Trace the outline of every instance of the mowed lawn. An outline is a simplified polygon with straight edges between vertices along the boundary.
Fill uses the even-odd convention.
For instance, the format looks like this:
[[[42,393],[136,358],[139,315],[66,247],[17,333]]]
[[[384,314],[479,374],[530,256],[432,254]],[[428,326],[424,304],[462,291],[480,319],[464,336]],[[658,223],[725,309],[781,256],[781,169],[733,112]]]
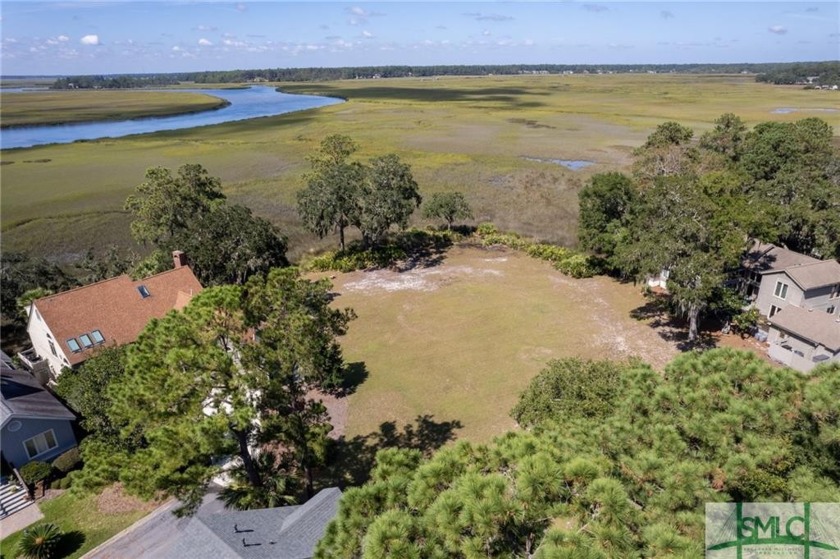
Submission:
[[[628,168],[632,152],[661,121],[676,120],[695,128],[698,134],[711,128],[718,115],[733,111],[751,125],[767,120],[789,121],[812,116],[826,118],[840,134],[840,114],[821,110],[837,106],[837,93],[755,83],[752,76],[628,75],[496,76],[464,78],[369,80],[281,85],[286,91],[342,95],[348,103],[298,113],[186,130],[0,152],[2,183],[0,210],[4,250],[26,249],[62,260],[111,243],[129,246],[128,218],[121,210],[124,200],[141,181],[147,168],[160,165],[173,168],[185,163],[199,163],[221,179],[228,196],[278,225],[289,236],[291,257],[325,246],[302,229],[295,207],[295,194],[303,185],[303,174],[309,169],[306,159],[328,134],[348,134],[359,142],[361,159],[394,151],[411,166],[424,196],[453,188],[464,192],[473,207],[476,221],[491,221],[504,229],[567,245],[576,242],[577,192],[593,173]],[[595,164],[576,172],[546,161],[552,159],[587,160]]]
[[[369,375],[350,397],[346,434],[350,437],[378,432],[380,424],[391,420],[402,426],[425,414],[432,415],[435,422],[460,421],[463,427],[455,433],[456,437],[483,442],[514,427],[509,414],[520,392],[551,358],[569,357],[626,359],[636,355],[660,368],[677,352],[648,326],[629,317],[631,310],[645,303],[638,287],[602,277],[574,281],[545,263],[508,249],[457,247],[450,250],[440,265],[401,272],[386,270],[341,274],[334,277],[335,306],[353,308],[358,315],[341,341],[347,363],[364,362]]]

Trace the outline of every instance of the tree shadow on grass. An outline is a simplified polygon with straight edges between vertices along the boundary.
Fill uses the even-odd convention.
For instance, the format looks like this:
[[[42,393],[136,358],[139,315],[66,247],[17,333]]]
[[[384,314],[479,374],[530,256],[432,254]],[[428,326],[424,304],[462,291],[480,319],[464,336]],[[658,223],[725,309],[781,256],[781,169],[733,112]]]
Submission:
[[[86,536],[81,531],[75,530],[62,534],[56,547],[57,552],[53,557],[60,558],[67,557],[80,549],[86,540]]]
[[[426,414],[417,416],[414,423],[406,424],[400,429],[395,421],[382,422],[377,432],[348,438],[342,437],[333,442],[329,450],[328,465],[321,473],[320,480],[323,487],[336,486],[340,487],[361,485],[367,481],[374,466],[376,453],[380,450],[388,448],[414,449],[422,452],[427,458],[436,450],[455,438],[455,432],[464,426],[459,420],[443,421],[439,422],[434,420],[434,416]]]
[[[365,362],[354,362],[346,365],[343,377],[343,381],[341,387],[337,390],[335,395],[339,397],[345,397],[355,392],[358,387],[368,378],[369,374]]]
[[[631,318],[641,321],[647,321],[648,325],[664,340],[674,344],[676,348],[682,352],[697,350],[705,350],[717,347],[717,337],[713,334],[718,328],[709,328],[707,324],[702,324],[696,340],[688,341],[688,324],[685,319],[674,317],[670,311],[667,298],[660,295],[649,295],[645,304],[630,311]]]

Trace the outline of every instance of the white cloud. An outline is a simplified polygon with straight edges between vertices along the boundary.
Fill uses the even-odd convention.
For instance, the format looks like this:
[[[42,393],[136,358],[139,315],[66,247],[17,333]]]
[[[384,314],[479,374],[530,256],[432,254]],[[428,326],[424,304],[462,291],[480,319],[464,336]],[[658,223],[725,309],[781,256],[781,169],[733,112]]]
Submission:
[[[775,25],[768,28],[768,31],[774,34],[781,35],[783,35],[787,33],[787,29],[784,27],[780,25]]]
[[[247,5],[246,5],[243,3],[237,3],[235,7],[236,10],[240,12],[244,12],[248,10]]]
[[[489,30],[485,29],[482,33],[483,36],[490,36],[491,34],[491,32]]]
[[[353,14],[359,16],[364,17],[368,14],[367,13],[363,8],[356,6],[349,8],[349,11]]]
[[[98,35],[87,35],[81,38],[80,43],[84,45],[100,45],[100,40]]]
[[[205,38],[201,38],[200,40],[199,38],[198,44],[201,46],[211,46],[214,44],[213,43]]]
[[[174,52],[178,52],[182,50],[181,49],[180,47],[176,45],[177,46],[173,46],[171,50]]]
[[[69,41],[71,39],[67,36],[65,35],[61,35],[57,37],[58,41],[65,42]]]
[[[365,38],[373,38],[374,36],[370,31],[364,30],[363,29],[362,34]]]

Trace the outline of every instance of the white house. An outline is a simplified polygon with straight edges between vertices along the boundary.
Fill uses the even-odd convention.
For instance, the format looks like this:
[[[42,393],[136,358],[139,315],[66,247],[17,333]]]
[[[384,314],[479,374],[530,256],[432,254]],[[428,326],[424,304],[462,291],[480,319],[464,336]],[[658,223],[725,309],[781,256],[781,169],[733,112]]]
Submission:
[[[124,275],[35,300],[30,304],[27,330],[34,349],[19,355],[25,366],[41,377],[42,382],[54,381],[65,366],[72,368],[91,356],[97,348],[107,345],[121,345],[134,342],[150,319],[162,317],[171,310],[183,308],[202,288],[180,251],[173,253],[175,269],[140,280],[134,280]]]

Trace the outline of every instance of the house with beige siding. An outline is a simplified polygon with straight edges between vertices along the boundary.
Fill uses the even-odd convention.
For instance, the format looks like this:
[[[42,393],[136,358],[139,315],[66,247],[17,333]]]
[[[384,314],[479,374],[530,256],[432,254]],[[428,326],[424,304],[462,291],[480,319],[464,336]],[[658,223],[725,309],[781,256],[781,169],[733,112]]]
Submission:
[[[809,371],[820,362],[836,360],[840,351],[840,264],[835,260],[821,260],[770,244],[756,242],[742,262],[741,290],[753,303],[770,325],[768,336],[771,358],[802,371]]]

